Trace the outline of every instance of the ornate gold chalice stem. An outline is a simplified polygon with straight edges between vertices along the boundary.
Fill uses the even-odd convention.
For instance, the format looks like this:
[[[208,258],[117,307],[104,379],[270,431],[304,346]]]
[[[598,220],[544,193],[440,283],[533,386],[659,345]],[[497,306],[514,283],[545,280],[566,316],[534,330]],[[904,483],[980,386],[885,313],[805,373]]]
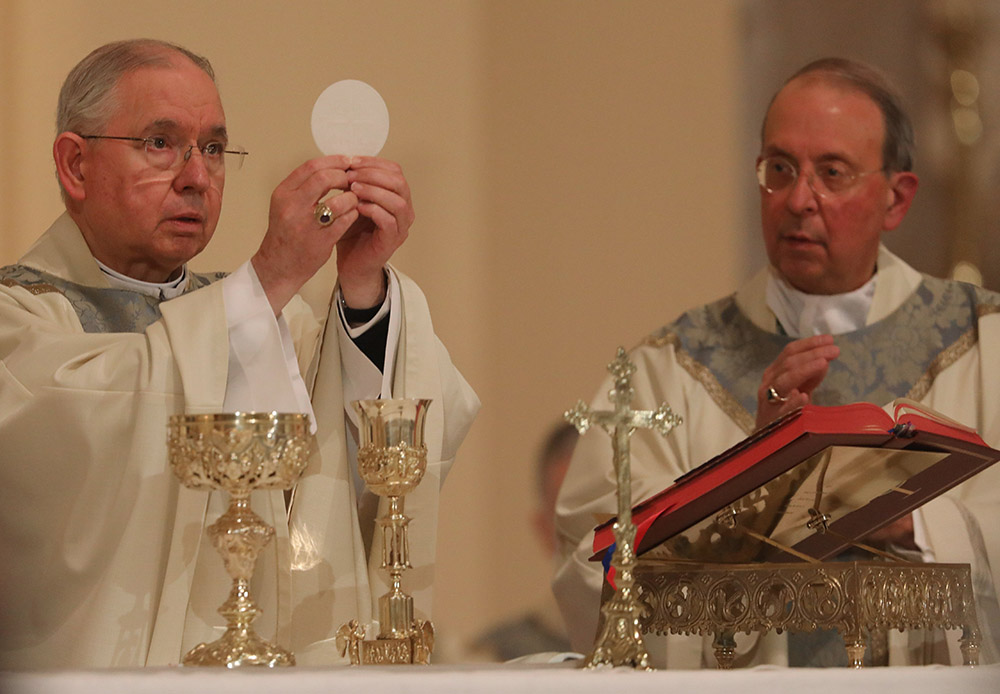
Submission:
[[[404,496],[418,486],[425,472],[427,451],[423,433],[426,411],[431,401],[426,399],[360,400],[352,403],[360,418],[360,445],[358,453],[358,465],[361,478],[374,493],[389,500],[389,512],[376,520],[382,535],[382,569],[388,573],[391,586],[389,591],[379,599],[379,632],[376,640],[364,640],[365,629],[354,620],[342,626],[338,633],[338,646],[342,655],[350,654],[352,664],[398,664],[411,663],[428,664],[433,645],[433,624],[429,621],[414,619],[413,598],[402,591],[401,578],[404,570],[409,568],[408,525],[410,520],[403,512]]]
[[[227,628],[222,637],[210,643],[201,643],[185,655],[182,664],[233,667],[253,665],[271,667],[295,664],[294,654],[266,641],[256,634],[251,625],[260,611],[250,594],[249,586],[260,550],[269,542],[275,531],[250,509],[250,495],[253,490],[282,490],[290,488],[300,476],[308,461],[310,439],[308,415],[273,412],[171,416],[168,425],[168,454],[172,469],[183,484],[191,489],[224,491],[230,494],[230,507],[208,529],[213,544],[222,557],[233,582],[229,597],[217,611],[227,619]]]

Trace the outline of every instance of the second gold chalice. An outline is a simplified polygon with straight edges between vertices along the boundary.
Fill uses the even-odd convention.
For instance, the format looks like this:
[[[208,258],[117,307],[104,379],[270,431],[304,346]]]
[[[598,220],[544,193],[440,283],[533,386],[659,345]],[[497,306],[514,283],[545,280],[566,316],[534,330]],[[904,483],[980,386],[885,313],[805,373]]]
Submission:
[[[376,639],[364,640],[366,627],[354,620],[342,626],[336,639],[342,655],[349,654],[352,664],[428,664],[433,646],[434,631],[431,621],[414,619],[413,598],[402,591],[401,577],[405,569],[410,568],[408,538],[409,519],[403,512],[403,497],[417,487],[427,468],[427,451],[423,433],[426,411],[431,401],[418,399],[360,400],[352,403],[360,418],[359,474],[370,490],[389,501],[388,513],[376,519],[382,533],[382,568],[389,574],[391,589],[379,599],[379,632]]]

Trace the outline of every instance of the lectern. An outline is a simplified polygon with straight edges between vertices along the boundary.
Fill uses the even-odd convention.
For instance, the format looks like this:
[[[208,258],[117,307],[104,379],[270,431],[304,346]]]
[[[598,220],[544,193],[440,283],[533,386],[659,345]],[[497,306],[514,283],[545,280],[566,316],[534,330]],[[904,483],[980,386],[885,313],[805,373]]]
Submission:
[[[736,633],[742,631],[808,631],[834,627],[843,636],[850,666],[862,667],[867,635],[895,629],[933,628],[962,629],[961,646],[965,665],[977,665],[980,636],[969,565],[914,563],[866,544],[864,537],[902,517],[1000,459],[1000,452],[987,446],[975,432],[907,401],[899,401],[892,416],[880,408],[866,403],[836,407],[806,406],[782,418],[680,478],[665,490],[631,508],[638,559],[633,575],[639,606],[639,622],[643,633],[712,634],[719,667],[732,667]],[[594,561],[602,560],[613,547],[612,520],[595,528]],[[862,550],[871,558],[848,561],[834,560],[850,547]],[[614,569],[605,583],[605,599],[613,594]]]

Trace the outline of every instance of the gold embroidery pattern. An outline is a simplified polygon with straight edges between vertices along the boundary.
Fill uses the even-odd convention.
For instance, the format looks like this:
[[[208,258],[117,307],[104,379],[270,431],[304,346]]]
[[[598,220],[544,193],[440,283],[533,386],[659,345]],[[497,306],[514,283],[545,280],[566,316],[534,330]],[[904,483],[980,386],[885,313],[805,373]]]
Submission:
[[[39,295],[47,293],[63,293],[54,286],[50,284],[22,284],[10,279],[4,279],[0,281],[3,286],[12,287],[19,287],[24,289],[34,295]]]
[[[978,341],[976,329],[971,327],[961,337],[939,353],[931,363],[926,371],[907,394],[908,398],[915,400],[922,400],[927,394],[938,376],[974,347]]]
[[[651,335],[644,339],[640,344],[660,348],[670,345],[674,347],[676,357],[679,365],[701,384],[711,398],[729,418],[748,434],[752,433],[756,425],[754,418],[727,389],[722,386],[708,367],[694,359],[689,353],[682,349],[680,340],[676,334],[669,332],[661,336]]]
[[[927,395],[938,375],[954,364],[978,343],[977,330],[974,326],[966,331],[961,337],[946,348],[933,360],[928,369],[914,385],[907,395],[909,399],[921,400]],[[1000,312],[1000,305],[983,303],[975,307],[976,315],[978,319]]]

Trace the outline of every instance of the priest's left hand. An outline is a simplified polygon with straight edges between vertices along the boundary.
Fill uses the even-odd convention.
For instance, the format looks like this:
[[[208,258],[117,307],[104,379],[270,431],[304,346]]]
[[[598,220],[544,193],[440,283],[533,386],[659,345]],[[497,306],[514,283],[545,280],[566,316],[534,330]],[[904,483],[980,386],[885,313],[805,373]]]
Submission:
[[[349,307],[361,309],[376,306],[384,300],[386,290],[383,267],[406,239],[415,217],[409,187],[399,164],[388,160],[375,157],[352,157],[347,173],[350,192],[357,196],[359,217],[336,244],[338,276],[343,298]]]

